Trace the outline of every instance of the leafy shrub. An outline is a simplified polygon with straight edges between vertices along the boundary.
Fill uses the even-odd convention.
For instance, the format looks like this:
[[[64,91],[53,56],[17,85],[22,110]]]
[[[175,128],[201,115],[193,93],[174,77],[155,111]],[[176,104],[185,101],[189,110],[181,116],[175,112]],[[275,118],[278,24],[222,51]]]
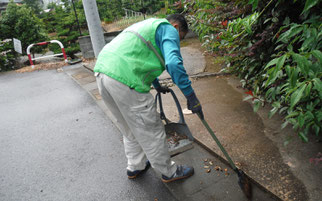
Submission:
[[[3,41],[0,41],[0,72],[3,71],[11,70],[13,68],[15,60],[15,52],[14,54],[12,39],[7,39]]]
[[[155,0],[144,0],[138,1],[126,0],[122,0],[122,8],[130,9],[131,10],[148,14],[152,14],[158,11],[164,6],[164,2],[163,1]]]
[[[41,1],[29,0],[23,0],[22,2],[32,9],[35,14],[39,15],[42,9]]]
[[[99,15],[101,19],[101,21],[110,22],[114,21],[114,20],[119,18],[124,15],[124,11],[122,8],[122,2],[118,0],[108,0],[110,1],[104,0],[98,0],[96,1],[99,13]]]
[[[51,5],[52,9],[49,13],[42,14],[43,19],[47,26],[49,31],[54,33],[51,39],[56,39],[60,41],[64,46],[67,55],[73,59],[77,56],[74,54],[80,51],[79,43],[78,42],[78,38],[81,34],[80,35],[79,28],[83,30],[87,30],[87,27],[85,15],[83,8],[82,1],[74,1],[75,6],[80,27],[78,27],[78,23],[77,23],[75,14],[71,4],[69,1],[64,1],[64,5]],[[49,49],[55,53],[61,53],[61,48],[56,45],[49,45]],[[82,31],[82,35],[85,35],[86,32]]]
[[[0,17],[0,41],[7,39],[11,39],[15,38],[19,39],[21,42],[23,54],[26,54],[26,50],[29,45],[35,43],[41,42],[47,40],[47,34],[44,28],[44,25],[40,19],[34,15],[33,10],[25,5],[17,5],[11,1],[8,5],[6,11],[4,11]],[[5,42],[0,44],[0,71],[10,70],[14,68],[15,60],[18,55],[14,50],[13,46],[13,42]],[[35,52],[40,52],[43,50],[38,47],[31,49]]]
[[[11,1],[7,7],[6,11],[3,14],[0,20],[1,32],[1,38],[0,39],[4,39],[9,38],[9,39],[16,38],[20,40],[22,45],[22,49],[25,54],[26,49],[30,44],[39,42],[46,41],[48,38],[47,34],[44,28],[44,25],[40,19],[35,16],[32,10],[25,5],[17,5]],[[33,51],[34,50],[39,52],[41,50],[34,47]]]
[[[235,1],[185,1],[185,7],[187,12],[192,14],[188,16],[193,29],[197,32],[207,48],[215,55],[225,55],[229,69],[240,77],[243,86],[251,89],[250,94],[246,99],[253,99],[255,112],[262,105],[266,103],[272,104],[272,109],[269,115],[270,117],[278,112],[285,115],[285,121],[282,125],[283,129],[289,122],[298,133],[301,139],[307,142],[311,132],[319,135],[321,130],[322,114],[321,108],[322,92],[322,84],[321,80],[322,74],[322,54],[321,49],[322,45],[321,14],[320,10],[321,0],[296,0],[292,1],[282,0],[275,1],[271,0],[264,1],[252,0],[247,1],[237,0]],[[294,7],[303,9],[288,9]]]

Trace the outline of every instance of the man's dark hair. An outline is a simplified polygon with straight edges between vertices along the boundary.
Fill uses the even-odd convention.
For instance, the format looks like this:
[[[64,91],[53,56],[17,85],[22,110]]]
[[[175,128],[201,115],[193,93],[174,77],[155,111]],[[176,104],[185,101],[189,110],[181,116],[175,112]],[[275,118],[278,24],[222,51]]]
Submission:
[[[179,14],[172,14],[168,16],[167,17],[166,19],[170,22],[175,22],[179,23],[180,32],[181,31],[185,33],[189,32],[188,31],[188,25],[183,15]]]

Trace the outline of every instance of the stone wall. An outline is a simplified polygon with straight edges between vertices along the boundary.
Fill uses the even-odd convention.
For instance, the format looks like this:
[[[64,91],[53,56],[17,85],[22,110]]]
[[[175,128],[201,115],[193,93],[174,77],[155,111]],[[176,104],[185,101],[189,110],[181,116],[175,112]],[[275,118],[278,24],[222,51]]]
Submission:
[[[92,45],[90,36],[83,36],[78,38],[80,46],[81,51],[83,56],[83,58],[87,59],[88,58],[93,58],[95,57]],[[106,44],[108,43],[120,33],[122,31],[115,31],[117,32],[112,32],[104,33],[104,36]]]

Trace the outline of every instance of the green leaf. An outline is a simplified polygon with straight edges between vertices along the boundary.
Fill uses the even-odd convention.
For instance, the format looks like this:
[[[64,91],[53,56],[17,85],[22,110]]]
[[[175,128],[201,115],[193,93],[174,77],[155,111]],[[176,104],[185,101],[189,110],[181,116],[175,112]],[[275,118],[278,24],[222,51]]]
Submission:
[[[285,140],[283,144],[285,146],[287,146],[290,142],[292,140],[289,136],[288,139]]]
[[[314,90],[315,88],[318,92],[321,99],[322,97],[322,81],[318,78],[314,78],[313,80]]]
[[[318,59],[319,62],[322,66],[322,52],[319,50],[314,50],[310,53],[312,53],[314,57]]]
[[[242,79],[240,81],[242,85],[242,87],[243,89],[246,85],[247,84],[246,80]]]
[[[276,101],[271,105],[274,107],[278,108],[278,110],[281,106],[280,102]]]
[[[285,53],[281,58],[280,56],[280,58],[277,62],[277,64],[276,64],[279,70],[281,69],[284,64],[285,60],[287,56]]]
[[[254,104],[253,108],[254,112],[257,112],[259,108],[261,103],[260,100],[256,99],[254,100]]]
[[[270,63],[275,63],[276,61],[276,66],[273,71],[274,72],[268,71],[269,75],[270,74],[265,86],[266,87],[273,83],[275,81],[279,74],[278,73],[283,66],[287,56],[285,53],[284,55],[278,58],[277,59],[277,60],[273,62],[274,61],[269,62],[270,65],[271,65]]]
[[[285,46],[285,44],[281,44],[277,46],[274,50],[277,50]]]
[[[264,70],[265,70],[269,67],[275,65],[276,65],[276,64],[278,61],[280,57],[278,58],[276,58],[272,60],[265,66]]]
[[[297,24],[293,24],[289,30],[280,35],[280,36],[277,41],[278,42],[282,41],[282,42],[286,43],[294,36],[298,34],[303,30],[303,26]]]
[[[281,125],[281,129],[283,129],[287,126],[289,122],[287,121],[286,121]]]
[[[291,76],[289,80],[290,87],[293,88],[295,87],[298,77],[299,71],[299,69],[295,68],[291,68],[293,69],[292,72]]]
[[[295,121],[291,124],[293,124],[293,129],[296,130],[299,128],[299,124],[297,120],[293,119]]]
[[[298,116],[299,114],[299,112],[294,111],[292,112],[285,117],[287,119],[291,118],[292,117]]]
[[[320,129],[320,127],[315,124],[312,126],[312,128],[317,136],[318,136]]]
[[[309,82],[305,90],[305,97],[309,96],[311,92],[312,86],[312,82]]]
[[[273,19],[272,18],[268,18],[262,23],[265,24],[269,21]]]
[[[312,112],[311,111],[307,111],[305,114],[305,120],[311,122],[309,121],[313,121],[314,120],[314,116]]]
[[[299,135],[301,139],[305,142],[309,142],[308,141],[307,135],[303,132],[301,132],[303,131],[299,132]]]
[[[290,18],[288,17],[286,17],[283,22],[283,25],[289,25],[290,21]]]
[[[319,111],[316,116],[319,123],[320,122],[322,121],[322,112],[320,111]]]
[[[284,107],[279,110],[279,114],[281,114],[287,110],[288,108],[289,107]]]
[[[287,119],[288,122],[294,125],[298,124],[297,123],[297,121],[293,118],[289,118],[291,119]],[[293,125],[293,127],[294,127],[294,126]]]
[[[303,51],[304,51],[311,47],[312,49],[312,43],[315,42],[315,38],[314,37],[310,37],[306,39],[303,43],[300,49]]]
[[[265,87],[266,87],[273,83],[276,79],[278,75],[276,70],[275,69],[271,69],[273,70],[270,74],[268,80],[266,82]],[[275,68],[277,68],[276,66]]]
[[[246,26],[245,29],[248,34],[252,34],[252,31],[251,26]]]
[[[275,88],[273,87],[271,88],[269,88],[265,94],[265,97],[268,98],[273,97],[273,92],[274,94]]]
[[[298,124],[299,122],[299,127],[302,128],[305,122],[305,116],[301,113],[297,118]]]
[[[276,17],[273,17],[272,21],[275,23],[276,23],[280,20]]]
[[[252,96],[250,95],[246,97],[242,100],[245,101],[246,101],[255,97]]]
[[[303,92],[305,89],[307,85],[304,82],[300,88],[299,88],[294,92],[293,93],[291,97],[291,102],[290,107],[293,108],[300,100],[302,98]]]
[[[317,106],[321,101],[322,99],[315,99],[313,103],[313,107]]]
[[[307,11],[314,6],[320,1],[318,0],[306,0],[305,6],[302,13],[306,12]]]
[[[294,60],[298,65],[298,66],[301,70],[301,72],[305,74],[307,77],[310,68],[310,64],[307,58],[301,55],[296,53],[292,53],[292,56]]]
[[[257,7],[258,5],[258,0],[253,0],[252,8],[253,12]]]
[[[268,116],[269,116],[270,119],[278,110],[278,108],[277,107],[273,107],[270,111]]]
[[[289,52],[293,52],[293,46],[291,44],[293,43],[289,43],[289,45],[287,45],[287,49]]]
[[[292,69],[290,65],[286,65],[285,67],[285,71],[286,71],[288,77],[291,77],[292,73],[294,69],[293,67]]]

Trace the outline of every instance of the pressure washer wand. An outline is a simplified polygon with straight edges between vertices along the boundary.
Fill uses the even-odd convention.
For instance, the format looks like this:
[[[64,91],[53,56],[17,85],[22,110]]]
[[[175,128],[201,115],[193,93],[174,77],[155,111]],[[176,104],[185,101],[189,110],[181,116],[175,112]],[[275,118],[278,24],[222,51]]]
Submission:
[[[231,158],[223,147],[218,139],[215,135],[213,131],[205,120],[206,119],[202,119],[200,115],[198,113],[198,116],[204,125],[215,141],[227,159],[233,169],[237,174],[239,178],[238,182],[240,187],[245,195],[248,199],[251,199],[252,195],[252,190],[251,183],[249,179],[242,170],[239,170],[233,162]]]

